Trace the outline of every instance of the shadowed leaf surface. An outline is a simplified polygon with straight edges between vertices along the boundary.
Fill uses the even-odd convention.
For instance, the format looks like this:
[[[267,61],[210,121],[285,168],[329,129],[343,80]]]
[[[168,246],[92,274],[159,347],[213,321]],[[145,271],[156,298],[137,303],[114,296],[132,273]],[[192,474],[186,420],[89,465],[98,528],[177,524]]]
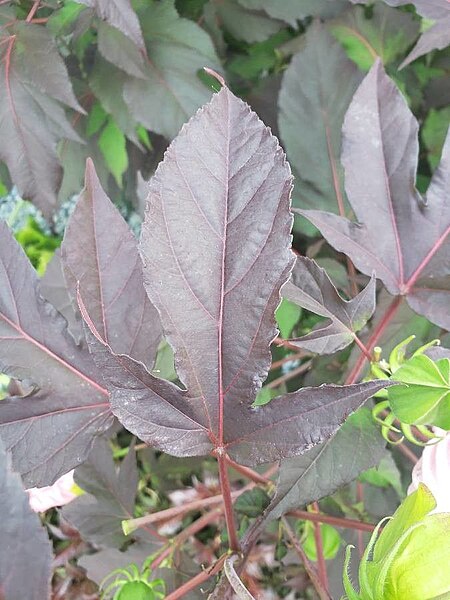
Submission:
[[[139,47],[145,51],[145,46],[138,18],[131,5],[130,0],[75,0],[75,1],[90,7],[94,9],[100,18],[105,21],[128,37]]]
[[[284,0],[281,2],[278,0],[238,0],[241,5],[249,9],[258,10],[263,10],[273,18],[282,20],[293,27],[297,27],[297,20],[302,20],[309,16],[327,18],[335,16],[345,8],[346,4],[346,0]]]
[[[344,199],[342,168],[339,161],[342,122],[351,99],[361,77],[356,67],[345,55],[339,45],[322,26],[316,24],[310,28],[305,36],[305,48],[294,56],[284,75],[279,98],[279,129],[290,162],[297,177],[294,189],[294,205],[304,208],[320,208],[344,215],[347,204]]]
[[[357,223],[320,211],[306,211],[302,212],[322,233],[329,243],[350,257],[357,268],[368,275],[374,271],[392,295],[404,295],[412,308],[440,326],[449,329],[450,321],[448,306],[450,295],[450,206],[447,200],[447,193],[450,177],[450,135],[447,136],[440,165],[434,174],[426,195],[426,201],[422,199],[415,188],[418,148],[418,125],[400,93],[378,62],[370,71],[356,93],[346,116],[343,130],[344,138],[342,161],[345,169],[345,182],[347,194],[357,219]]]
[[[148,58],[144,70],[145,78],[131,78],[125,83],[124,98],[129,110],[137,121],[149,129],[170,139],[176,135],[181,127],[198,108],[209,99],[211,92],[197,76],[197,71],[207,66],[220,70],[220,65],[209,36],[196,24],[189,20],[180,18],[175,9],[173,0],[163,2],[153,3],[140,13],[142,27],[147,43]]]
[[[6,448],[11,450],[14,468],[20,472],[29,487],[50,485],[60,476],[66,473],[86,458],[95,436],[109,428],[112,423],[107,391],[101,385],[102,377],[92,360],[87,349],[76,345],[67,328],[67,321],[40,295],[39,282],[36,273],[6,225],[0,221],[0,363],[1,371],[26,382],[35,388],[26,397],[13,397],[2,399],[0,406],[0,435]]]
[[[62,261],[69,287],[69,291],[76,307],[76,282],[84,291],[83,299],[85,307],[100,336],[118,353],[126,354],[152,367],[161,336],[161,326],[157,312],[150,302],[143,286],[142,265],[138,252],[136,240],[128,225],[102,189],[92,162],[88,160],[86,168],[85,186],[67,226],[61,249]]]
[[[299,457],[292,458],[281,463],[279,478],[275,496],[271,504],[266,511],[266,518],[270,520],[276,519],[291,509],[303,507],[312,502],[332,494],[339,488],[351,482],[363,471],[378,464],[385,451],[385,442],[381,436],[379,430],[372,417],[370,409],[364,407],[355,414],[351,416],[339,431],[333,437]]]
[[[279,302],[281,285],[287,280],[292,264],[289,200],[291,174],[283,153],[276,140],[249,107],[224,87],[189,123],[171,145],[150,184],[150,192],[140,245],[144,268],[144,284],[151,300],[159,311],[165,334],[174,351],[177,373],[186,391],[150,375],[144,366],[126,356],[113,354],[93,322],[84,303],[85,289],[81,285],[79,303],[92,335],[90,341],[93,355],[109,386],[113,411],[126,427],[148,443],[178,456],[200,454],[216,448],[224,448],[235,459],[248,464],[257,464],[300,453],[332,435],[344,419],[385,383],[375,382],[354,386],[307,389],[278,398],[265,407],[250,408],[270,366],[269,346],[276,334],[274,311]]]
[[[320,268],[315,261],[304,257],[298,257],[290,280],[283,289],[283,297],[314,313],[332,320],[324,326],[320,326],[301,338],[289,340],[295,345],[320,354],[330,354],[344,348],[354,341],[354,334],[363,328],[374,312],[376,303],[375,293],[376,289],[376,281],[374,276],[367,286],[353,300],[346,301],[340,295],[324,269]]]
[[[68,505],[62,509],[63,516],[77,529],[84,540],[101,547],[120,547],[128,538],[123,534],[121,520],[133,518],[138,479],[134,446],[129,447],[131,448],[117,470],[112,457],[112,452],[107,440],[100,438],[94,445],[87,461],[75,470],[74,478],[76,483],[87,493],[74,500]],[[146,538],[150,535],[145,527],[140,531]]]
[[[81,141],[68,121],[60,102],[76,110],[82,111],[73,93],[65,65],[49,32],[41,26],[17,21],[8,28],[2,28],[0,40],[0,159],[6,163],[12,177],[24,198],[31,198],[48,218],[57,206],[57,194],[61,181],[61,170],[56,153],[56,143],[62,138]]]
[[[52,574],[51,566],[52,556],[52,546],[40,521],[39,516],[32,511],[29,505],[29,498],[23,488],[20,476],[11,470],[9,458],[0,443],[0,502],[2,517],[0,524],[0,536],[2,541],[0,549],[0,598],[7,600],[25,598],[29,600],[47,600],[50,596],[50,582]]]

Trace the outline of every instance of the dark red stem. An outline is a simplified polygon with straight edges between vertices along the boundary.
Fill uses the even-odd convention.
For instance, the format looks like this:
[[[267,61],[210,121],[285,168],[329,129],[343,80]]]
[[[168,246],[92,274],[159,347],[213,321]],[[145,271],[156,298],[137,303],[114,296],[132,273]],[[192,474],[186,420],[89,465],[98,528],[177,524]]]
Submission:
[[[224,453],[218,453],[217,457],[219,470],[219,476],[224,506],[224,511],[228,535],[229,541],[229,546],[232,551],[238,553],[240,552],[240,546],[237,533],[233,509],[231,490],[228,474],[226,457]]]

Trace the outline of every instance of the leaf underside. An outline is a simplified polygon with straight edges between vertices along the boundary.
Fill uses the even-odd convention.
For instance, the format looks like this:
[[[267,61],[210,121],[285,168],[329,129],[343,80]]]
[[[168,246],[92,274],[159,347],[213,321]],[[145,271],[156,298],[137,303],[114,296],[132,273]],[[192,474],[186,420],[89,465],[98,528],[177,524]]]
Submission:
[[[102,372],[111,395],[112,410],[126,427],[146,442],[176,456],[196,455],[222,449],[235,459],[247,464],[257,464],[300,453],[332,435],[344,419],[385,383],[373,382],[352,386],[323,386],[284,395],[265,407],[250,408],[270,366],[270,344],[276,334],[274,311],[279,302],[281,286],[288,277],[294,259],[290,249],[292,216],[289,210],[291,175],[283,153],[276,140],[248,106],[224,87],[189,123],[171,145],[150,184],[150,191],[140,245],[144,269],[144,284],[151,301],[159,311],[165,335],[173,349],[178,376],[185,390],[151,375],[146,367],[128,356],[114,352],[92,318],[85,300],[87,292],[80,281],[79,304],[90,332],[89,341],[94,359]]]

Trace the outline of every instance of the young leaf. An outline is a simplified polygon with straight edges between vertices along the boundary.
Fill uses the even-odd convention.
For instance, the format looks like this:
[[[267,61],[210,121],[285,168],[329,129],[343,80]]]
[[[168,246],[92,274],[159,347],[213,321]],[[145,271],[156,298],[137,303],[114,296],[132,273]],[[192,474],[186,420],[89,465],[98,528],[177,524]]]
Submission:
[[[82,112],[73,92],[64,63],[49,32],[41,26],[17,21],[8,28],[3,28],[0,38],[0,159],[6,163],[12,178],[18,187],[22,196],[31,198],[48,218],[57,204],[57,193],[61,179],[61,170],[55,151],[56,142],[62,138],[81,141],[68,122],[64,111],[58,102]]]
[[[308,310],[331,320],[324,326],[320,326],[301,338],[290,340],[295,345],[320,354],[330,354],[342,349],[354,341],[355,333],[363,328],[374,312],[376,304],[376,281],[373,276],[368,285],[356,297],[349,301],[343,300],[324,269],[320,268],[315,261],[305,257],[298,257],[290,280],[283,289],[283,297]]]
[[[171,145],[150,184],[150,192],[140,246],[144,267],[144,284],[152,302],[158,309],[166,336],[173,348],[178,376],[187,389],[185,393],[175,386],[151,376],[142,365],[125,356],[112,353],[82,305],[87,290],[80,284],[80,307],[94,338],[91,342],[94,357],[108,382],[113,410],[126,427],[148,443],[175,455],[196,455],[215,449],[247,464],[257,464],[300,453],[332,435],[347,416],[387,382],[374,382],[353,386],[333,386],[302,390],[279,398],[264,407],[251,407],[270,366],[269,346],[276,334],[274,311],[279,301],[281,285],[287,280],[292,264],[289,200],[291,174],[283,153],[276,140],[249,107],[224,87],[189,123]]]
[[[79,532],[83,539],[97,546],[120,547],[127,539],[122,530],[122,520],[133,518],[135,499],[138,481],[138,475],[135,452],[132,446],[117,471],[112,456],[112,452],[107,440],[100,438],[94,445],[87,461],[75,470],[74,479],[78,486],[86,492],[62,509],[63,517],[69,521]]]
[[[141,50],[145,52],[145,45],[138,18],[131,5],[130,0],[75,0],[78,2],[94,9],[97,13],[99,17],[113,27],[119,30],[138,46]]]
[[[423,354],[419,354],[409,359],[395,371],[393,378],[398,382],[406,384],[401,386],[396,386],[388,391],[389,401],[393,411],[400,421],[411,424],[432,424],[445,429],[450,429],[450,361],[446,358],[439,359],[435,362]]]
[[[378,464],[385,451],[385,444],[372,417],[370,409],[362,408],[356,414],[352,415],[334,437],[307,452],[303,456],[283,461],[281,465],[276,493],[266,513],[266,518],[270,520],[278,518],[291,509],[300,507],[334,493],[340,487],[354,480],[363,471]]]
[[[402,97],[378,61],[366,77],[353,98],[344,123],[343,161],[347,194],[357,219],[358,224],[322,211],[306,211],[302,212],[322,233],[329,243],[350,257],[358,269],[369,275],[375,272],[391,294],[404,296],[413,309],[441,327],[450,329],[450,314],[447,308],[450,291],[448,266],[450,259],[450,207],[446,198],[450,174],[450,134],[447,135],[441,162],[433,177],[427,193],[426,201],[422,200],[414,186],[418,152],[417,123]]]
[[[196,23],[179,17],[174,6],[174,0],[167,0],[163,2],[152,2],[140,14],[142,27],[148,46],[149,59],[145,65],[145,79],[131,77],[124,85],[124,99],[130,111],[136,120],[150,130],[170,138],[176,135],[183,124],[210,96],[210,91],[195,74],[205,66],[220,69],[220,64],[208,35]]]
[[[302,208],[317,207],[344,215],[347,204],[344,199],[342,170],[339,163],[342,124],[346,110],[361,78],[356,67],[346,57],[344,52],[323,27],[317,23],[309,28],[305,38],[306,45],[303,50],[294,56],[284,75],[279,98],[279,129],[289,159],[298,177],[298,185],[294,189],[294,203]]]
[[[93,163],[89,159],[86,166],[85,188],[68,223],[61,249],[62,261],[69,287],[69,292],[76,307],[76,282],[84,291],[85,307],[101,337],[118,353],[127,354],[149,366],[153,365],[161,335],[161,328],[158,315],[148,298],[143,286],[142,266],[137,249],[137,241],[124,219],[105,194],[96,175]]]
[[[128,167],[128,156],[126,146],[126,138],[113,119],[109,119],[101,133],[98,140],[98,145],[104,157],[105,162],[115,179],[118,186],[122,188],[122,178],[124,173]]]
[[[2,509],[2,518],[0,522],[0,537],[2,541],[0,548],[0,598],[7,600],[17,598],[25,598],[29,600],[48,600],[50,596],[50,584],[52,573],[51,565],[52,559],[52,546],[40,521],[39,517],[30,509],[28,496],[24,491],[20,477],[11,471],[9,458],[0,443],[0,505]]]
[[[95,436],[109,428],[113,421],[109,406],[107,390],[101,386],[102,376],[94,364],[86,348],[77,346],[67,330],[67,321],[40,295],[39,282],[36,273],[6,225],[0,221],[0,358],[1,370],[11,376],[28,382],[35,387],[29,395],[2,399],[0,406],[0,435],[6,448],[11,450],[14,468],[20,472],[29,487],[48,485],[83,461],[87,456]]]

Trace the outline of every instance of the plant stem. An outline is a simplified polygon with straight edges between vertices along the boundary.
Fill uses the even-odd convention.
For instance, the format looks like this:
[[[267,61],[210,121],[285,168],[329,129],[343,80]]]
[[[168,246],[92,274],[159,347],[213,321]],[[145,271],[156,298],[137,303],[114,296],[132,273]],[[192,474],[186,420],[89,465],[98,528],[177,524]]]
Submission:
[[[327,591],[323,586],[317,571],[307,557],[294,532],[287,521],[286,517],[282,517],[281,521],[286,532],[290,540],[301,560],[309,577],[321,600],[330,600],[330,597]]]
[[[219,477],[223,500],[224,506],[224,511],[228,535],[230,549],[234,552],[239,553],[240,551],[240,546],[237,534],[236,526],[233,509],[232,496],[228,474],[226,458],[224,452],[218,453],[217,458],[219,470]]]
[[[365,347],[370,354],[393,317],[397,311],[403,299],[401,296],[396,296],[388,307],[383,317],[380,321],[370,337],[366,346]],[[344,383],[349,384],[355,383],[358,378],[367,359],[366,354],[361,354],[355,364],[352,370]]]
[[[312,364],[312,360],[309,360],[298,367],[279,377],[273,380],[264,387],[271,389],[275,388],[289,380],[309,370]]]
[[[324,556],[323,543],[321,531],[321,523],[314,523],[314,535],[316,548],[317,558],[317,562],[319,577],[324,588],[328,593],[329,585],[326,564]],[[314,502],[312,505],[313,510],[311,512],[315,513],[319,513],[319,506],[317,502]]]
[[[299,510],[291,510],[287,514],[303,520],[306,520],[322,523],[326,523],[338,527],[352,529],[360,531],[371,532],[375,529],[375,525],[356,520],[333,516],[314,512]]]
[[[226,455],[226,460],[229,466],[242,475],[247,478],[256,483],[263,485],[271,485],[273,484],[272,480],[268,477],[260,474],[253,470],[249,468],[239,464]],[[277,470],[278,466],[274,469]]]
[[[281,359],[273,362],[269,370],[273,370],[277,369],[284,364],[288,362],[293,362],[303,358],[306,356],[310,356],[310,353],[308,353],[300,351],[296,353],[288,355]]]
[[[354,336],[354,340],[355,342],[361,350],[366,359],[370,361],[372,360],[372,356],[371,353],[361,340],[355,333]]]
[[[37,11],[41,0],[35,0],[25,20],[28,24],[32,20],[34,16]]]
[[[222,568],[228,554],[224,554],[210,567],[204,570],[181,586],[173,592],[169,594],[165,597],[165,600],[178,600],[197,587],[218,573]]]

